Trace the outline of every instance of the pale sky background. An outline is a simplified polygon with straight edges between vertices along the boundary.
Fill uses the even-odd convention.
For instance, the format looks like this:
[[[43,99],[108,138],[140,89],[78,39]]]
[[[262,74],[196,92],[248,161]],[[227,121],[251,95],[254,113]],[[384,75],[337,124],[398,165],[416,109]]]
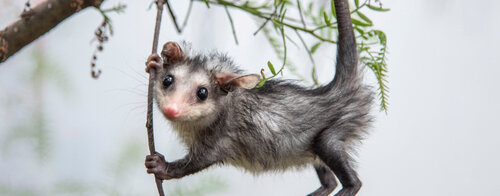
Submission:
[[[365,12],[375,22],[375,27],[384,31],[388,36],[390,105],[387,115],[375,108],[373,113],[377,118],[369,136],[359,148],[358,169],[363,185],[359,195],[413,196],[422,195],[500,195],[500,127],[498,123],[500,106],[500,83],[499,36],[500,1],[488,0],[469,1],[433,0],[409,1],[383,0],[384,7],[392,8],[388,13]],[[44,90],[43,105],[51,136],[52,151],[50,160],[42,164],[33,159],[33,152],[21,142],[7,155],[0,156],[0,184],[24,189],[47,190],[50,183],[67,179],[89,184],[112,184],[123,189],[122,195],[157,195],[153,177],[146,174],[142,161],[147,152],[145,124],[147,75],[144,71],[144,63],[151,50],[154,22],[156,10],[146,10],[150,1],[107,0],[103,7],[111,7],[121,1],[129,6],[123,14],[111,14],[116,33],[104,47],[104,52],[98,54],[98,67],[104,71],[99,80],[90,78],[90,59],[96,44],[88,44],[102,19],[96,10],[88,9],[67,20],[0,66],[0,108],[0,133],[0,139],[14,123],[22,122],[23,110],[6,104],[12,96],[22,102],[27,84],[26,78],[32,71],[34,62],[30,59],[32,50],[38,46],[63,70],[68,80],[69,94],[60,93],[54,85],[48,85]],[[188,27],[182,35],[176,34],[168,16],[163,21],[160,42],[186,40],[192,42],[194,48],[201,51],[216,49],[227,53],[248,72],[257,72],[270,60],[279,66],[279,61],[262,34],[251,36],[260,24],[240,11],[231,10],[240,44],[235,46],[226,14],[219,6],[207,10],[203,3],[195,3]],[[313,168],[276,174],[267,174],[256,177],[230,166],[212,168],[180,180],[163,182],[167,191],[176,186],[189,186],[208,176],[215,176],[227,184],[226,190],[212,195],[306,195],[320,186]],[[186,152],[164,118],[155,113],[156,148],[171,161],[182,157]],[[109,169],[125,144],[134,142],[141,153],[134,159],[132,168],[116,182],[105,171]],[[333,76],[334,48],[322,47],[315,56],[319,69],[321,83],[327,83]],[[291,50],[298,66],[309,62],[305,53]],[[2,28],[16,17],[18,12],[0,15],[0,24]],[[178,16],[183,19],[186,2],[172,2]],[[366,83],[376,85],[372,72],[367,71]],[[21,11],[23,1],[14,1],[8,5]],[[301,72],[310,72],[307,66],[301,66]],[[2,13],[8,7],[1,7]]]

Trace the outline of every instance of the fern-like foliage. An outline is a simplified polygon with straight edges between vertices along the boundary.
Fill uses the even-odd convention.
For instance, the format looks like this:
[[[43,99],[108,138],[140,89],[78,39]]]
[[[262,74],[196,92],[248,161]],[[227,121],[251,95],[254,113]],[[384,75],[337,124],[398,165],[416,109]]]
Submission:
[[[282,74],[284,66],[295,75],[302,79],[306,78],[301,74],[297,73],[296,68],[286,54],[286,42],[295,43],[301,43],[310,58],[312,73],[310,77],[314,85],[318,85],[317,73],[313,55],[322,45],[329,44],[337,44],[336,38],[337,28],[336,15],[333,0],[327,1],[273,0],[263,1],[238,1],[216,0],[201,0],[209,7],[212,5],[218,5],[239,10],[255,16],[257,21],[261,23],[260,27],[256,32],[262,31],[273,48],[276,54],[283,62],[281,68],[276,69],[271,62],[268,62],[268,68],[272,75],[270,76],[265,76],[263,71],[261,71],[263,78],[260,87],[267,80]],[[373,28],[374,24],[370,18],[366,16],[363,12],[367,11],[384,12],[390,10],[382,7],[382,3],[378,0],[366,0],[362,2],[358,0],[350,0],[352,21],[358,43],[360,63],[367,66],[374,73],[378,83],[378,92],[381,110],[387,111],[388,101],[387,68],[386,60],[387,52],[387,39],[384,32]],[[295,39],[290,36],[289,32],[295,32]],[[303,38],[305,35],[314,39],[307,40]],[[276,33],[271,33],[273,28]],[[292,12],[294,14],[286,14]],[[277,38],[278,35],[281,39]]]
[[[380,101],[380,105],[381,109],[387,112],[388,102],[387,103],[388,97],[389,89],[387,85],[387,81],[386,77],[387,71],[386,57],[387,49],[386,38],[385,34],[381,31],[377,30],[373,30],[368,33],[369,37],[367,37],[368,40],[373,39],[378,40],[380,44],[378,48],[368,46],[363,42],[361,42],[360,47],[360,52],[362,56],[360,57],[360,61],[372,70],[377,80],[378,84],[378,94]]]
[[[322,45],[329,44],[337,44],[336,38],[337,28],[336,15],[333,0],[325,0],[321,1],[317,0],[271,0],[259,1],[199,0],[195,1],[204,3],[208,9],[211,5],[222,6],[227,14],[231,27],[235,42],[238,43],[233,20],[228,9],[236,9],[254,16],[261,25],[254,34],[263,31],[279,59],[283,60],[281,67],[277,70],[272,63],[268,61],[267,65],[271,76],[266,76],[263,68],[261,71],[262,78],[261,83],[257,86],[262,86],[267,80],[283,74],[284,67],[287,67],[293,74],[306,81],[304,76],[298,72],[291,59],[287,57],[287,42],[298,45],[299,41],[310,59],[311,63],[311,79],[314,85],[318,85],[318,80],[316,70],[316,66],[313,55]],[[381,30],[373,29],[374,24],[362,11],[371,10],[369,11],[384,12],[390,10],[382,7],[382,3],[378,0],[365,0],[361,3],[360,0],[350,0],[352,21],[358,43],[360,62],[370,68],[377,78],[381,111],[382,110],[387,112],[388,103],[387,66],[386,62],[387,46],[387,41],[385,33]],[[191,12],[192,4],[195,0],[191,0],[188,9],[182,28],[178,25],[172,9],[167,2],[167,8],[178,32],[181,33]],[[304,35],[314,39],[312,41],[304,39]],[[291,32],[295,33],[295,39],[288,34]],[[275,33],[271,32],[273,28]]]

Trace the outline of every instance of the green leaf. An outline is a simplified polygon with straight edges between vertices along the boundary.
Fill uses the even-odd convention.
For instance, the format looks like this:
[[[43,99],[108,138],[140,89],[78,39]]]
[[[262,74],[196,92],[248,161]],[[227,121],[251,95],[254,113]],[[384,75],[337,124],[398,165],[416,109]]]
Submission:
[[[355,19],[352,19],[352,23],[355,25],[366,27],[372,26],[372,24],[368,24]]]
[[[334,4],[334,0],[331,1],[331,5],[332,15],[336,18],[337,18],[336,14],[336,10]]]
[[[356,8],[359,8],[359,0],[354,0]],[[333,3],[333,0],[332,1]]]
[[[268,63],[267,63],[270,70],[273,75],[276,75],[276,73],[273,65],[269,60]]]
[[[314,2],[309,2],[308,7],[306,13],[312,13],[313,3]]]
[[[317,43],[311,47],[311,50],[310,50],[312,54],[316,52],[317,48],[318,49],[322,42],[319,42]]]
[[[209,1],[208,0],[204,0],[205,4],[206,4],[207,8],[210,8]]]
[[[365,33],[364,30],[363,30],[357,26],[354,27],[354,28],[358,33],[363,34]]]
[[[263,86],[267,80],[268,79],[265,79],[261,80],[261,82],[255,87],[258,88],[259,88]]]
[[[378,7],[371,5],[368,4],[367,6],[371,9],[377,11],[383,12],[390,11],[390,10],[391,9]]]
[[[112,35],[113,37],[114,33],[113,27],[110,20],[107,24],[111,37]]]
[[[380,42],[382,45],[386,45],[386,34],[382,31],[378,30],[374,30],[374,31],[378,37],[380,41]]]
[[[280,20],[281,23],[283,23],[287,10],[288,9],[284,9],[284,11],[282,13]]]
[[[279,14],[280,12],[279,16],[280,14],[279,18],[282,17],[284,17],[284,13],[286,9],[283,8],[285,8],[285,4],[283,2],[280,7]]]
[[[272,23],[273,23],[274,27],[280,29],[278,28],[282,28],[283,25],[280,23],[281,22],[274,19],[271,19]]]
[[[327,12],[323,12],[324,16],[323,14],[324,18],[324,20],[327,25],[330,26],[331,24],[331,22],[326,13]]]
[[[323,13],[325,12],[325,7],[320,7],[317,17],[317,18],[321,20],[322,14]]]
[[[294,6],[294,3],[292,1],[284,0],[283,4],[289,5],[290,6]]]
[[[316,66],[313,65],[312,72],[312,74],[311,72],[313,82],[315,85],[319,85],[319,84],[317,76]]]
[[[123,13],[125,9],[127,6],[124,4],[119,3],[118,5],[108,9],[101,9],[100,11],[103,13],[114,12],[119,13]]]
[[[372,19],[371,21],[366,15],[365,15],[358,11],[359,12],[357,12],[361,19],[363,19],[366,23],[367,21],[367,24],[373,25]]]

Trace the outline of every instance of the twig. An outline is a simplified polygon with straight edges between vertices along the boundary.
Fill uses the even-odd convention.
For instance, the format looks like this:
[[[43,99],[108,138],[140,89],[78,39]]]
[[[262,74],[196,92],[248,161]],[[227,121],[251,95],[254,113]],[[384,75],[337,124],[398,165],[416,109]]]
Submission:
[[[195,0],[190,0],[190,1],[186,15],[184,19],[183,26],[182,25],[182,30],[186,27],[187,23],[188,20],[191,13],[193,2]]]
[[[47,32],[52,29],[61,22],[76,13],[88,7],[99,7],[104,0],[84,0],[77,4],[73,3],[76,1],[60,0],[47,0],[30,9],[29,17],[22,17],[2,30],[0,30],[0,63],[5,61],[12,55]],[[25,19],[29,18],[29,20]]]
[[[283,75],[283,71],[286,64],[287,56],[287,48],[285,34],[285,30],[282,25],[279,29],[281,33],[283,43],[284,53],[283,62],[282,66],[278,71],[277,73],[272,76],[265,79],[266,80],[272,79],[273,78],[279,75],[279,74]]]
[[[261,31],[270,20],[270,18],[266,19],[264,23],[253,33],[254,36],[258,34],[257,33]],[[273,17],[273,15],[270,16]]]
[[[253,35],[255,35],[253,36],[257,35],[258,32],[262,30],[265,26],[271,19],[272,18],[274,17],[277,11],[277,5],[273,8],[275,8],[273,12],[270,16],[270,17],[266,19],[264,23],[255,31]]]
[[[297,0],[297,5],[300,16],[301,22],[302,23],[304,28],[307,28],[304,18],[302,11],[301,4],[300,5],[300,0]]]
[[[176,29],[179,34],[180,32],[181,34],[182,30],[179,26],[177,22],[177,20],[175,14],[174,14],[172,9],[171,8],[168,0],[164,0],[166,3],[166,5],[168,9],[170,15]]]
[[[233,35],[236,45],[239,45],[238,38],[237,40],[237,35],[235,29],[233,21],[228,9],[227,10],[227,6],[224,6],[226,12],[231,26]]]
[[[210,2],[210,3],[221,6],[227,6],[239,9],[243,11],[251,14],[260,18],[262,18],[285,26],[289,28],[305,32],[322,41],[336,44],[337,42],[333,40],[323,37],[319,35],[312,30],[301,27],[291,24],[287,23],[282,20],[278,20],[272,17],[272,13],[271,16],[265,16],[264,14],[249,8],[244,7],[244,6],[233,4],[233,3],[221,0]]]
[[[317,80],[316,65],[314,59],[310,50],[305,42],[303,38],[297,30],[295,30],[295,32],[299,38],[305,49],[307,53],[312,64],[312,78],[314,85],[319,85],[318,78]]]
[[[147,118],[146,125],[148,137],[148,143],[150,154],[152,155],[156,154],[154,141],[153,122],[153,82],[156,76],[154,71],[150,71],[148,88],[147,109]],[[152,50],[152,55],[157,53],[158,42],[161,22],[162,17],[163,7],[165,0],[157,0],[157,13],[155,29]],[[160,196],[165,196],[162,185],[162,180],[155,176],[155,182]]]

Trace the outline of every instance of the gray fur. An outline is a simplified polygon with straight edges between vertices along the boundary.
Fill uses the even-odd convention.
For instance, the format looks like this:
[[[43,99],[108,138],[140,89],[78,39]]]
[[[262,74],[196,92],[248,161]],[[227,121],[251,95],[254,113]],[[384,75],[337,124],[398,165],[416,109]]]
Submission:
[[[353,151],[353,146],[362,139],[371,121],[369,113],[373,98],[373,92],[366,86],[362,85],[357,65],[357,53],[347,2],[336,0],[335,4],[339,23],[339,44],[335,79],[328,84],[314,89],[298,85],[291,81],[274,79],[266,82],[261,88],[247,89],[237,88],[230,92],[223,91],[215,79],[219,73],[242,73],[226,55],[215,52],[207,55],[194,53],[186,42],[180,45],[186,57],[183,61],[170,65],[165,65],[159,72],[158,80],[155,85],[155,97],[159,105],[163,104],[163,97],[170,93],[176,93],[176,86],[189,81],[176,81],[170,90],[162,88],[162,81],[173,69],[184,67],[189,69],[189,73],[210,81],[208,99],[199,103],[213,105],[214,107],[203,106],[202,115],[194,116],[188,120],[172,121],[173,126],[190,151],[185,158],[171,163],[164,163],[166,169],[153,170],[161,165],[162,158],[153,157],[146,161],[149,173],[154,173],[164,179],[179,178],[199,171],[214,164],[230,164],[255,174],[271,171],[281,171],[292,168],[299,168],[312,164],[316,168],[322,187],[310,195],[328,195],[337,185],[332,174],[332,170],[344,187],[337,195],[355,195],[361,185],[356,173],[353,169],[350,155]],[[198,106],[194,103],[193,110]]]

